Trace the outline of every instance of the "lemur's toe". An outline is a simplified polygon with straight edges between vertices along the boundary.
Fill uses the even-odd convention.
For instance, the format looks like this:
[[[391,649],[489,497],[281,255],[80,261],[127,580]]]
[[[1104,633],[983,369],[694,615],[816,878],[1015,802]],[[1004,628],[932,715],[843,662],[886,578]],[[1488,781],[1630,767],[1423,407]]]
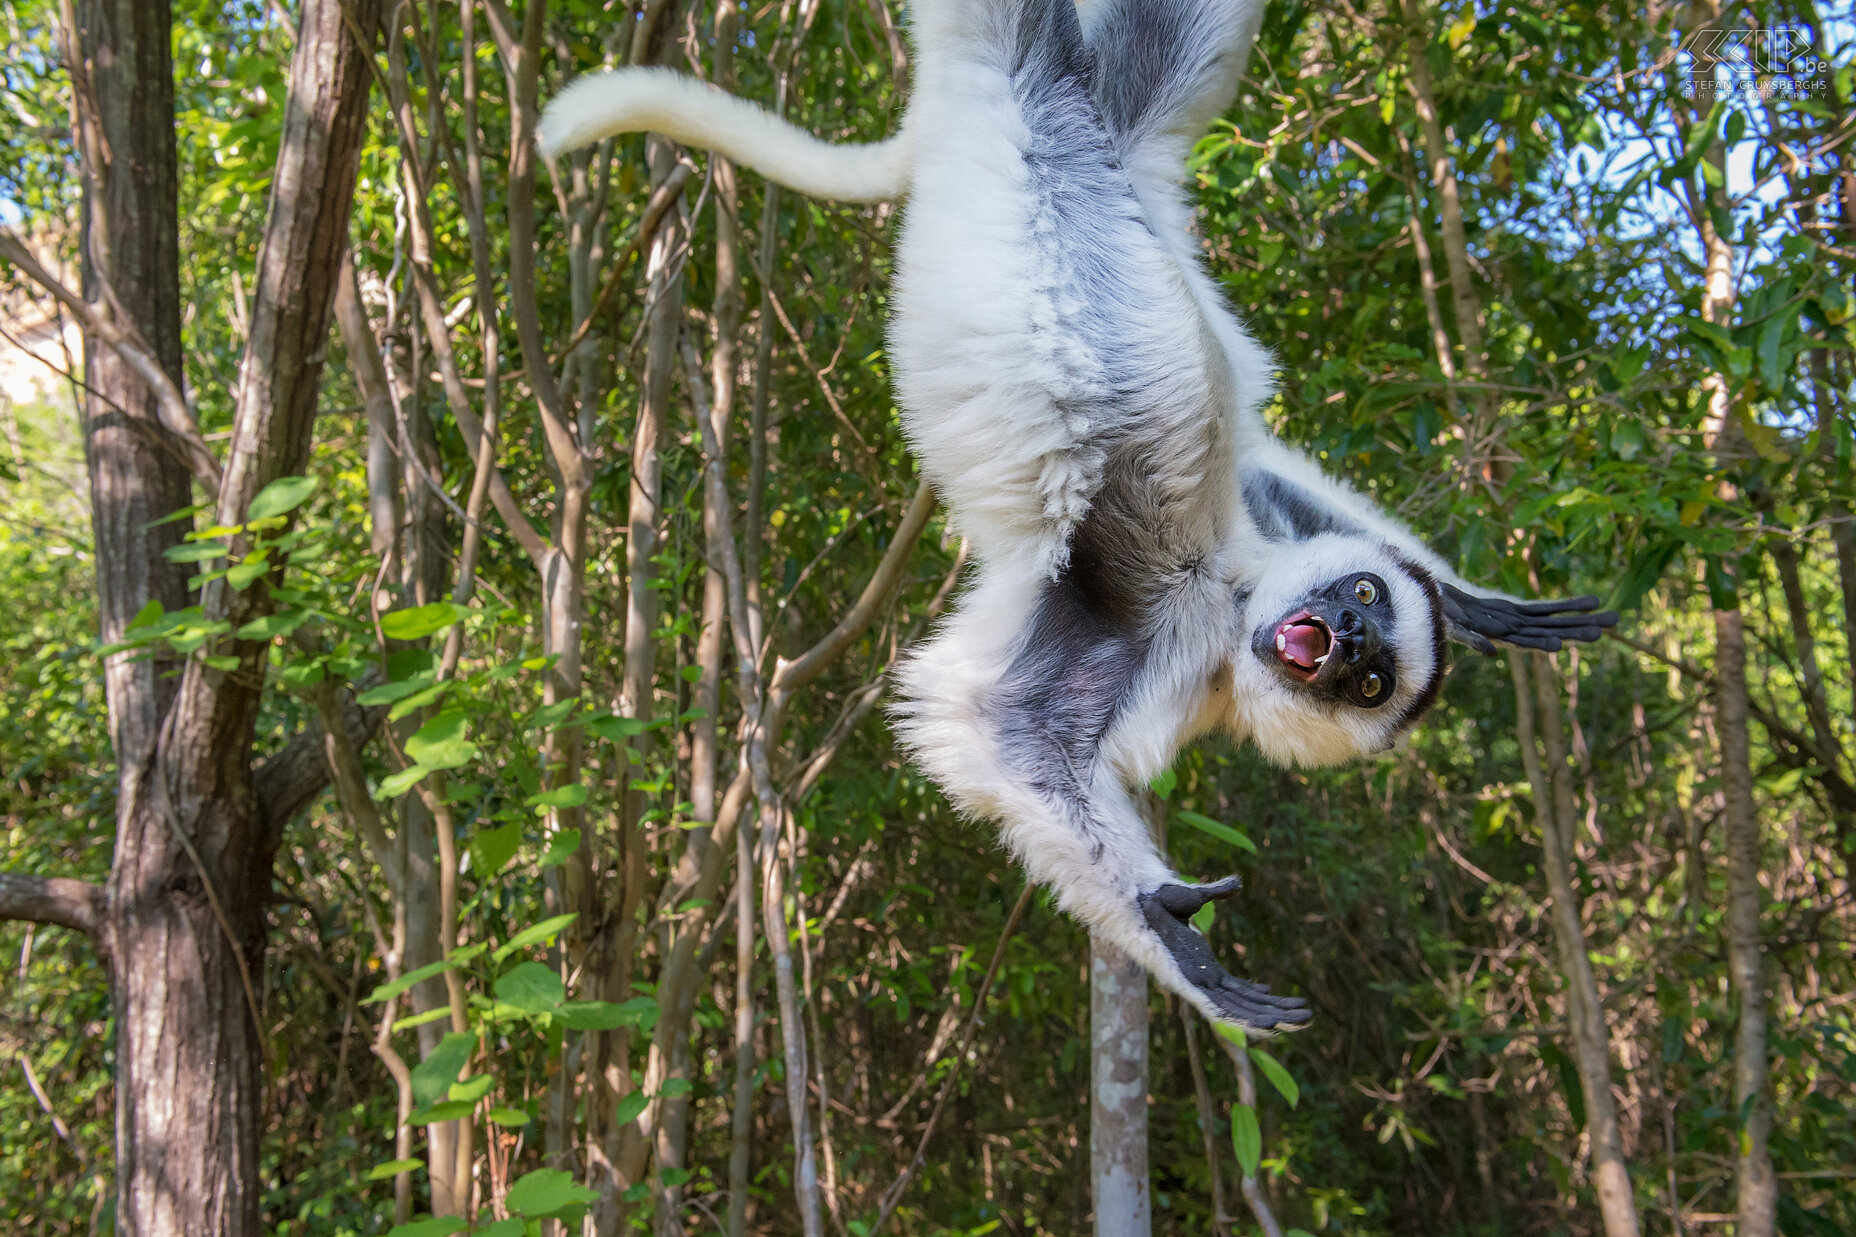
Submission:
[[[1218,988],[1206,991],[1212,1003],[1225,1019],[1255,1030],[1266,1031],[1303,1025],[1311,1019],[1313,1013],[1301,999],[1279,997],[1267,993],[1263,986],[1227,976]]]
[[[1235,874],[1219,881],[1199,885],[1176,884],[1163,885],[1146,896],[1176,918],[1188,919],[1210,901],[1226,899],[1242,889],[1242,878]]]

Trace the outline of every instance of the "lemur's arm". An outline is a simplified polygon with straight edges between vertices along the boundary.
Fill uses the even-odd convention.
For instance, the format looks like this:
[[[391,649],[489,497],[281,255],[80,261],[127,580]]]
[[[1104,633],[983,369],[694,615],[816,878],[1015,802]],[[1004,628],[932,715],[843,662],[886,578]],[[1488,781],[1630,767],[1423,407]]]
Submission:
[[[1374,535],[1426,568],[1436,579],[1443,593],[1443,608],[1449,637],[1487,655],[1495,652],[1497,643],[1556,652],[1566,640],[1594,642],[1619,621],[1616,611],[1597,611],[1601,600],[1594,596],[1523,602],[1466,581],[1408,528],[1353,489],[1327,476],[1304,454],[1273,440],[1246,459],[1241,478],[1245,504],[1261,536],[1270,541],[1301,540],[1327,532]]]
[[[875,201],[897,198],[908,191],[910,165],[907,132],[873,144],[834,144],[819,139],[751,103],[691,77],[667,69],[634,67],[582,76],[549,103],[539,127],[542,152],[552,155],[623,133],[643,131],[659,133],[690,146],[716,151],[790,188],[816,197],[850,201]]]

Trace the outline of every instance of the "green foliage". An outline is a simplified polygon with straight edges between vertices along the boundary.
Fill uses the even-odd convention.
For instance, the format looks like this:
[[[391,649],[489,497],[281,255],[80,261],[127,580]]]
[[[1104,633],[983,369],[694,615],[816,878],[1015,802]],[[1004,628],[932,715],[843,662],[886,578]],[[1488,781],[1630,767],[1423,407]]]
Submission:
[[[1784,1233],[1856,1232],[1844,1178],[1815,1176],[1856,1162],[1849,806],[1851,660],[1832,523],[1853,499],[1848,248],[1823,192],[1848,169],[1834,127],[1850,114],[1850,49],[1821,47],[1826,97],[1691,107],[1663,72],[1677,35],[1640,7],[1270,8],[1243,97],[1196,148],[1191,172],[1212,269],[1281,371],[1269,417],[1476,579],[1525,593],[1595,591],[1627,610],[1625,633],[1650,653],[1612,643],[1560,660],[1580,817],[1579,891],[1616,1045],[1617,1081],[1634,1098],[1629,1149],[1640,1203],[1681,1195],[1724,1206],[1740,1130],[1724,987],[1711,606],[1734,601],[1751,632],[1753,729],[1768,906],[1775,1162]],[[571,615],[550,614],[554,579],[487,506],[466,603],[451,575],[476,458],[452,414],[416,304],[416,260],[394,111],[378,91],[362,155],[352,239],[366,311],[381,329],[399,403],[372,451],[356,361],[338,345],[317,402],[316,457],[224,528],[208,502],[174,513],[199,587],[243,589],[263,614],[232,631],[198,606],[145,609],[113,655],[193,658],[217,673],[266,676],[260,761],[307,731],[322,689],[387,712],[362,753],[389,852],[371,851],[345,807],[328,795],[282,832],[267,952],[256,976],[274,1062],[262,1159],[266,1227],[285,1235],[462,1231],[460,1215],[394,1225],[391,1180],[429,1204],[426,1159],[398,1160],[399,1093],[369,1046],[383,1033],[411,1073],[415,1156],[428,1151],[426,1122],[468,1122],[504,1216],[471,1216],[472,1233],[535,1234],[595,1202],[587,1149],[654,1133],[665,1112],[689,1113],[687,1152],[676,1167],[646,1160],[611,1201],[626,1226],[679,1198],[690,1227],[724,1210],[733,1097],[733,891],[672,886],[702,852],[734,842],[699,811],[693,752],[713,719],[721,754],[716,801],[741,763],[741,682],[732,645],[706,685],[699,650],[708,569],[698,441],[684,374],[668,376],[661,499],[641,589],[626,576],[650,311],[646,261],[618,267],[650,189],[645,142],[617,139],[611,164],[558,163],[597,188],[599,257],[568,257],[581,220],[542,171],[536,314],[557,361],[574,320],[612,278],[580,358],[560,366],[589,453],[584,599]],[[1246,1051],[1263,1096],[1235,1106],[1236,1078],[1213,1052],[1205,1065],[1237,1167],[1255,1172],[1303,1235],[1591,1232],[1583,1099],[1563,1026],[1565,991],[1546,940],[1536,794],[1523,768],[1506,669],[1460,657],[1442,707],[1398,753],[1323,772],[1274,769],[1214,738],[1152,784],[1180,871],[1245,876],[1245,891],[1194,920],[1235,972],[1310,997],[1314,1026]],[[838,1197],[847,1232],[865,1231],[946,1074],[1020,881],[989,836],[956,817],[859,701],[932,618],[959,542],[937,523],[911,558],[877,623],[796,697],[769,763],[788,794],[790,922],[816,1118],[829,1114]],[[767,672],[826,633],[861,592],[915,480],[898,430],[883,337],[891,212],[771,194],[740,173],[743,326],[725,472],[757,574]],[[0,406],[0,814],[10,870],[103,881],[117,785],[97,647],[85,466],[72,410],[47,402]],[[1088,1230],[1086,935],[1045,899],[1007,944],[973,1054],[924,1165],[888,1232],[1077,1232]],[[176,5],[186,363],[209,435],[228,431],[292,45],[274,5]],[[49,1235],[111,1226],[113,1021],[96,952],[64,930],[0,926],[0,1214]],[[399,52],[433,214],[429,266],[468,401],[482,415],[490,385],[479,310],[501,329],[499,469],[532,531],[559,536],[560,482],[511,316],[507,88],[480,8],[475,31],[490,289],[478,286],[464,194],[461,31],[455,10],[421,10]],[[840,2],[740,10],[737,88],[834,140],[894,132],[902,99],[876,11]],[[79,181],[67,134],[68,84],[50,36],[55,5],[1,5],[0,201],[75,260]],[[1210,1180],[1179,1021],[1156,998],[1149,1083],[1156,1232],[1211,1231]],[[764,938],[750,976],[757,1020],[751,1182],[756,1232],[796,1232],[780,1029]],[[702,156],[675,217],[694,231],[657,254],[679,275],[686,336],[707,357],[717,316],[718,176]],[[1473,272],[1486,375],[1470,368],[1444,251],[1441,198],[1412,98],[1413,54],[1434,79]],[[549,6],[542,93],[617,54],[615,13],[582,3]],[[441,820],[455,849],[456,947],[394,934],[409,882],[437,917]],[[1703,313],[1702,218],[1734,242],[1738,299],[1726,314]],[[1823,704],[1820,719],[1772,548],[1795,546]],[[1703,381],[1725,376],[1731,423],[1747,450],[1715,458]],[[1834,39],[1814,11],[1769,4],[1755,18]],[[689,17],[704,35],[671,57],[713,67],[712,12]],[[1732,145],[1725,204],[1708,202],[1715,136]],[[690,987],[662,984],[686,940],[707,968]],[[47,309],[1,270],[7,322]],[[687,1029],[693,1050],[673,1064],[666,1026]],[[769,427],[764,459],[747,437],[758,407]]]

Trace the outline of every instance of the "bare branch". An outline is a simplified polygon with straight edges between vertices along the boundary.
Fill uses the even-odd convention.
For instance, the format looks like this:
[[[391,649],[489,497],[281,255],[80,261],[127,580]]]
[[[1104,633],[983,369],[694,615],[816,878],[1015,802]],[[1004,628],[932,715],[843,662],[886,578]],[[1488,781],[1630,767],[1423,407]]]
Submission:
[[[552,363],[562,366],[585,341],[617,287],[630,260],[650,244],[665,213],[675,202],[692,175],[692,168],[688,164],[678,163],[648,199],[635,233],[608,265],[606,281],[594,300],[590,311]]]
[[[324,733],[320,725],[309,725],[260,765],[253,775],[253,789],[271,837],[277,835],[329,785],[329,766],[324,754]],[[387,714],[386,707],[365,708],[356,704],[345,692],[341,707],[348,746],[357,750],[366,745]]]
[[[104,891],[102,887],[79,879],[6,872],[0,872],[0,920],[14,920],[67,927],[96,939],[102,922]]]
[[[1240,1167],[1240,1179],[1241,1191],[1265,1237],[1282,1237],[1282,1231],[1254,1173]],[[1218,1033],[1218,1028],[1214,1027],[1214,1036],[1232,1059],[1238,1078],[1239,1102],[1254,1109],[1257,1101],[1253,1071],[1246,1044],[1240,1044]]]
[[[869,1230],[870,1237],[876,1237],[903,1197],[914,1175],[925,1162],[925,1154],[946,1103],[967,1059],[992,986],[1002,961],[1005,950],[1036,888],[1035,884],[1028,882],[1008,917],[982,983],[974,995],[974,1004],[959,1046],[952,1059],[953,1064],[939,1092],[914,1154],[903,1172],[884,1194],[877,1219]]]
[[[935,499],[931,485],[922,481],[905,512],[888,549],[857,601],[828,634],[803,654],[793,660],[781,659],[771,680],[775,691],[790,691],[816,678],[873,620],[896,584],[911,552],[934,511]]]
[[[161,427],[179,440],[185,460],[196,479],[216,493],[222,472],[216,456],[205,442],[181,392],[134,326],[121,324],[106,307],[90,303],[47,270],[10,229],[0,228],[0,256],[68,308],[87,332],[112,349],[156,396]]]

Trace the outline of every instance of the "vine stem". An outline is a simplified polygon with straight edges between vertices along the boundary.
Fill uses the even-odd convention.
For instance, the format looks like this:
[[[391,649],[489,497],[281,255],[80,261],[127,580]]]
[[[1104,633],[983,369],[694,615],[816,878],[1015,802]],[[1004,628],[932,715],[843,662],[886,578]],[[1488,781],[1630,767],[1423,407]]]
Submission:
[[[1036,888],[1035,884],[1028,881],[1004,926],[981,986],[976,993],[974,1003],[949,1073],[941,1087],[914,1154],[902,1173],[884,1194],[877,1219],[868,1232],[868,1237],[877,1237],[903,1197],[913,1177],[925,1161],[925,1154],[948,1099],[966,1061],[991,989],[1003,959],[1004,952]]]

